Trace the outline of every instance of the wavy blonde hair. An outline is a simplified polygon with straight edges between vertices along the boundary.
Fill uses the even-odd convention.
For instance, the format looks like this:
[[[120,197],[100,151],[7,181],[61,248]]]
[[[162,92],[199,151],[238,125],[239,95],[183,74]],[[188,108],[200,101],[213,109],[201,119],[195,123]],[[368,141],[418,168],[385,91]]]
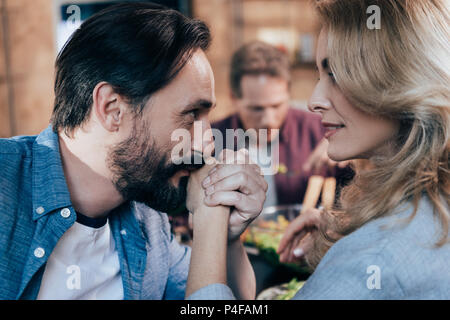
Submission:
[[[339,237],[349,234],[371,220],[393,213],[395,208],[406,201],[412,201],[415,208],[411,220],[416,212],[420,198],[425,195],[429,197],[442,227],[440,237],[435,246],[441,246],[449,242],[450,174],[449,168],[450,102],[450,55],[449,30],[450,19],[449,0],[319,0],[316,4],[319,15],[328,33],[328,55],[331,69],[342,92],[354,106],[370,114],[395,119],[400,123],[400,131],[393,143],[394,156],[379,155],[371,160],[370,169],[358,170],[352,182],[342,190],[338,208],[325,214],[315,238],[315,247],[306,258],[311,267],[315,267],[328,249]],[[369,15],[365,13],[369,6],[376,4],[381,10],[381,29],[370,30],[365,24]]]

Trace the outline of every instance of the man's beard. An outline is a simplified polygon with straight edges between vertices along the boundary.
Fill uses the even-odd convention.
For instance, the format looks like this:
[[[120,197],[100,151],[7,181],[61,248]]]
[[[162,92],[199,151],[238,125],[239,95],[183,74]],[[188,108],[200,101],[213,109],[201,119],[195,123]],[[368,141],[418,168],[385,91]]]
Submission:
[[[178,187],[173,186],[169,180],[176,172],[185,169],[194,169],[202,166],[188,165],[182,164],[177,165],[170,162],[165,154],[170,154],[170,149],[165,153],[159,148],[156,147],[156,143],[147,132],[143,125],[136,124],[130,137],[117,145],[110,152],[108,158],[108,165],[113,174],[113,182],[116,188],[126,200],[141,202],[158,211],[169,212],[184,206],[186,200],[188,177],[186,176],[180,178]]]

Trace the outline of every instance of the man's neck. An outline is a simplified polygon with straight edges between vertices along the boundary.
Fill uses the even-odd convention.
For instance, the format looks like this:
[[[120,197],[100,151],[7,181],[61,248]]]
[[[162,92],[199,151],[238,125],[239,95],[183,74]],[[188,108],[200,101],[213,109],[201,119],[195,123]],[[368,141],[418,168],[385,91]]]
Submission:
[[[108,215],[112,210],[122,204],[124,200],[112,182],[106,167],[106,156],[101,156],[106,154],[106,151],[92,144],[92,138],[81,135],[74,139],[68,138],[62,131],[59,135],[60,152],[65,178],[70,193],[72,204],[75,210],[89,217],[95,218]]]

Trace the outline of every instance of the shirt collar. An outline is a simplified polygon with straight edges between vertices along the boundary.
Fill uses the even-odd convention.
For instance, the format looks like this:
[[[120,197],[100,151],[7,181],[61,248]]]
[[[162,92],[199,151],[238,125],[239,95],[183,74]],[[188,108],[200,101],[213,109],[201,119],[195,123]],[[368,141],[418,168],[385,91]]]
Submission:
[[[63,170],[59,146],[59,138],[57,133],[53,132],[51,124],[47,128],[38,135],[33,145],[32,184],[33,220],[36,220],[50,212],[65,207],[71,206],[70,194],[66,182]]]

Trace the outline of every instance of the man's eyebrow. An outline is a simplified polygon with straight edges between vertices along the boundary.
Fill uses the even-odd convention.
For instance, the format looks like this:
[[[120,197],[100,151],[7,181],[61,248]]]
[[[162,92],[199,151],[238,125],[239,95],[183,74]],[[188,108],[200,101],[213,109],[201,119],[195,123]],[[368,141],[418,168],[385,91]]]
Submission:
[[[282,101],[275,103],[271,104],[271,107],[275,108],[280,106],[286,102],[287,101]]]
[[[186,108],[198,108],[198,107],[206,109],[211,109],[215,107],[216,105],[216,103],[214,103],[208,100],[202,99],[200,99],[194,102],[189,104]]]

